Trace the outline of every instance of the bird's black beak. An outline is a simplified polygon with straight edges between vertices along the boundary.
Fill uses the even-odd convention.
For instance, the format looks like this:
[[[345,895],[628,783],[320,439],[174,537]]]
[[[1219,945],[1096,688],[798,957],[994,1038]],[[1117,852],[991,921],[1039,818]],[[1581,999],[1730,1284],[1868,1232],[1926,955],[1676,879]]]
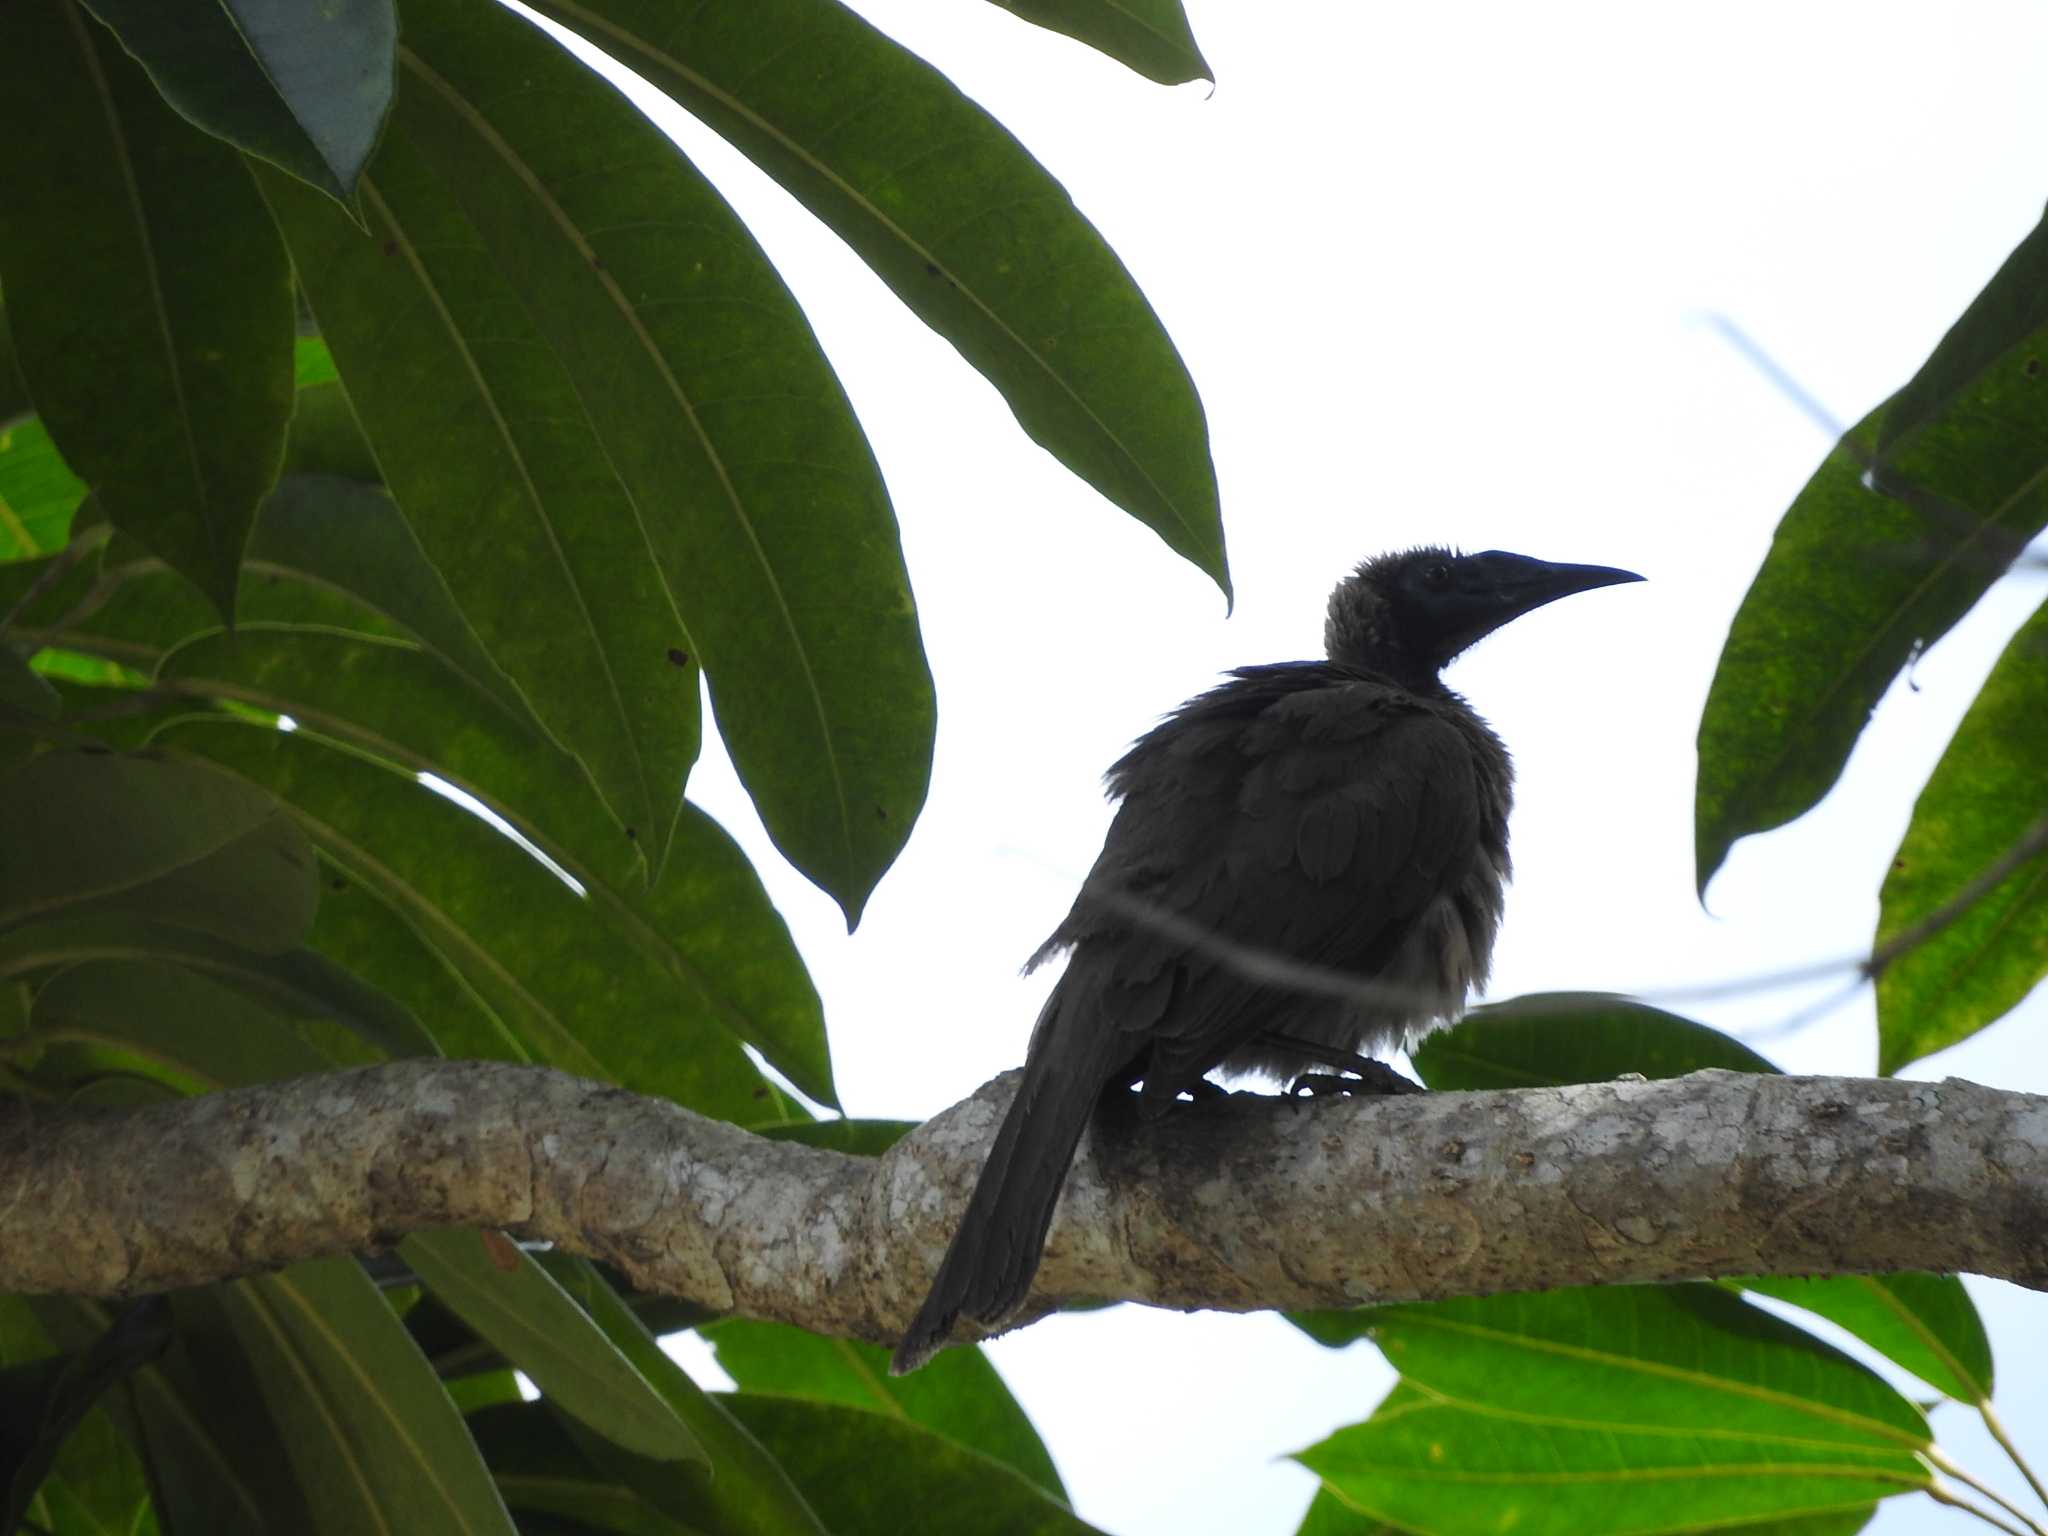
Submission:
[[[1640,574],[1612,567],[1547,562],[1502,551],[1490,551],[1460,559],[1454,567],[1453,588],[1436,599],[1445,660],[1518,617],[1566,596],[1606,586],[1645,580]]]

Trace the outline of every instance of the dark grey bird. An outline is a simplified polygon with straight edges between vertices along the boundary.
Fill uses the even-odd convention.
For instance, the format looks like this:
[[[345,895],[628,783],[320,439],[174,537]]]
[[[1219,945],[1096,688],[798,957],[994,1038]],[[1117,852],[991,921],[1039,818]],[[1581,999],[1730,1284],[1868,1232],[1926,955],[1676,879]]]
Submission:
[[[1507,882],[1512,764],[1497,735],[1439,676],[1451,659],[1509,621],[1566,595],[1642,578],[1615,568],[1547,563],[1514,554],[1423,548],[1368,560],[1333,590],[1325,627],[1326,660],[1243,667],[1163,720],[1108,771],[1107,788],[1120,807],[1079,899],[1030,964],[1072,953],[1034,1028],[1021,1083],[930,1292],[892,1360],[895,1372],[912,1370],[943,1345],[961,1315],[992,1327],[1026,1300],[1065,1175],[1097,1105],[1138,1083],[1137,1112],[1155,1118],[1215,1070],[1289,1080],[1402,1047],[1455,1016],[1486,978]]]

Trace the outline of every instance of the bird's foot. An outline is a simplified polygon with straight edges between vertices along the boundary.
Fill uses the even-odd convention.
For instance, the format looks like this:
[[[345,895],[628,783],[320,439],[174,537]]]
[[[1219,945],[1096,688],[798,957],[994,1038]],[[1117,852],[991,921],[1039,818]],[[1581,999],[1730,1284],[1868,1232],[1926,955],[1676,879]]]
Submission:
[[[1403,1076],[1387,1064],[1374,1059],[1361,1057],[1341,1073],[1303,1073],[1290,1082],[1288,1093],[1293,1097],[1352,1096],[1381,1096],[1426,1092],[1423,1086]]]

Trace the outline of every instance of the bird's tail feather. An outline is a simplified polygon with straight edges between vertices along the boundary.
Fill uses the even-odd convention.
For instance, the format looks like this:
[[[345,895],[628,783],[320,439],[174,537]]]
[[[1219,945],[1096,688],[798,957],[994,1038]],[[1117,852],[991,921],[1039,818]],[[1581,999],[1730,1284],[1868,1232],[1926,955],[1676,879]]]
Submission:
[[[1064,1040],[1072,1021],[1059,1015],[1062,999],[1056,990],[1035,1034],[1022,1082],[1004,1120],[931,1289],[891,1360],[892,1374],[915,1370],[944,1344],[959,1316],[993,1325],[1013,1311],[1027,1298],[1065,1177],[1109,1071],[1093,1060],[1081,1041]]]

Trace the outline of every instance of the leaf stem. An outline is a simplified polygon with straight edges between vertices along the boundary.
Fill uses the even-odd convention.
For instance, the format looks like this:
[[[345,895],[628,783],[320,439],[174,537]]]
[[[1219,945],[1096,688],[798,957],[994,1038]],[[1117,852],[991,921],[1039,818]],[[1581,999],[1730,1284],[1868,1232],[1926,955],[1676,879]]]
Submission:
[[[2025,1511],[1991,1487],[1970,1474],[1948,1457],[1938,1445],[1930,1445],[1920,1454],[1930,1465],[1987,1498],[2009,1513],[2029,1531],[2048,1536],[2048,1530]]]
[[[1980,1415],[1988,1431],[2018,1469],[2044,1507],[2048,1507],[2048,1489],[2020,1452],[1993,1409],[1987,1397],[1977,1404]]]
[[[1976,1517],[2008,1536],[2031,1536],[2041,1528],[2030,1523],[2026,1526],[2015,1525],[1972,1503],[1957,1494],[1938,1478],[1930,1480],[1923,1491],[1935,1501]]]

